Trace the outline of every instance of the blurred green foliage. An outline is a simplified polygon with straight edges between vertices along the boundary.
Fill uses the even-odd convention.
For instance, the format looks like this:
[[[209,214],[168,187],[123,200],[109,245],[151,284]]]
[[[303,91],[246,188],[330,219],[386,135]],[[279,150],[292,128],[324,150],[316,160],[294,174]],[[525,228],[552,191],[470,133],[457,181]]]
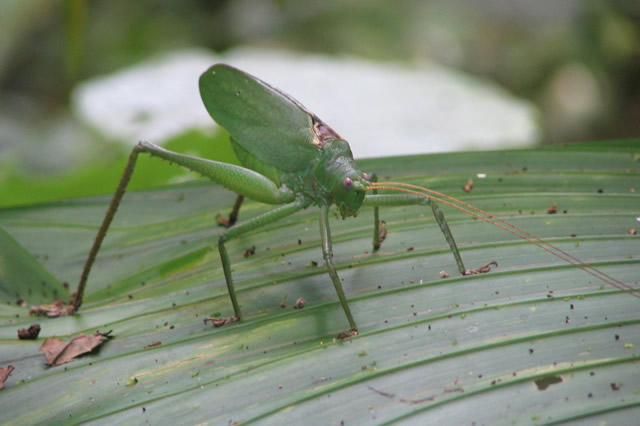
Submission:
[[[40,202],[44,202],[90,196],[96,194],[105,194],[113,192],[120,178],[127,160],[128,153],[124,151],[120,145],[108,145],[99,154],[100,159],[76,167],[72,173],[53,176],[46,174],[21,173],[17,170],[4,170],[6,176],[0,180],[0,198],[3,207]],[[228,135],[223,131],[218,132],[214,138],[200,131],[194,130],[174,138],[165,144],[166,149],[206,158],[213,158],[225,162],[239,164],[229,142]],[[199,178],[199,175],[177,166],[170,166],[167,162],[151,157],[139,161],[130,186],[133,190],[160,186],[189,179]]]
[[[76,84],[91,77],[110,73],[159,53],[197,46],[223,51],[241,45],[270,47],[338,55],[354,55],[380,61],[415,62],[434,60],[461,70],[497,81],[514,93],[535,102],[540,109],[545,143],[633,137],[640,133],[640,3],[628,0],[552,1],[503,0],[407,1],[294,1],[231,0],[175,2],[156,0],[129,2],[70,0],[53,2],[42,0],[7,0],[0,3],[0,203],[4,205],[108,192],[126,151],[112,144],[100,148],[87,159],[80,155],[61,160],[68,165],[55,176],[38,176],[39,165],[25,157],[39,153],[40,142],[48,139],[61,122],[69,122],[69,95]],[[86,132],[82,123],[73,123],[68,130],[78,138]],[[206,145],[198,135],[183,146]],[[41,188],[32,189],[26,182],[45,181]],[[90,134],[86,143],[103,142],[99,136]],[[50,150],[40,155],[52,156]]]

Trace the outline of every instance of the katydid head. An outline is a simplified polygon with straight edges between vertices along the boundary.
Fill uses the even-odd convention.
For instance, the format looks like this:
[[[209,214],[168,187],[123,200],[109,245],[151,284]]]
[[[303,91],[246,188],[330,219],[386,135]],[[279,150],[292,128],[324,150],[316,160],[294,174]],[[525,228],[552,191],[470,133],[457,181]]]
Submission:
[[[317,167],[315,172],[317,180],[322,186],[327,197],[331,204],[335,204],[338,208],[342,217],[355,216],[363,202],[366,188],[369,184],[370,175],[361,171],[356,165],[347,142],[340,139],[335,139],[326,144],[322,152],[324,159],[320,163],[323,167]]]
[[[355,216],[363,202],[365,195],[365,189],[368,182],[364,179],[363,174],[356,169],[352,169],[349,173],[345,173],[341,181],[332,188],[331,195],[343,218],[350,216]]]

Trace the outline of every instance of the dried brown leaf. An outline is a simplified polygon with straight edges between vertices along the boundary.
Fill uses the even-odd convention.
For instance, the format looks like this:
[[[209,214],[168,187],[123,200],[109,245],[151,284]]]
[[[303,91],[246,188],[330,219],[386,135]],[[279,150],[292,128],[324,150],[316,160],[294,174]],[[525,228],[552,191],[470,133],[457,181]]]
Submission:
[[[60,365],[73,360],[80,355],[93,351],[98,346],[111,337],[110,335],[111,331],[104,333],[97,332],[91,336],[87,336],[82,333],[68,341],[64,342],[56,338],[48,338],[41,346],[39,350],[45,353],[47,359],[47,363],[52,366]]]
[[[4,368],[0,368],[0,389],[2,389],[6,380],[11,373],[15,368],[13,366],[9,365],[6,369]]]

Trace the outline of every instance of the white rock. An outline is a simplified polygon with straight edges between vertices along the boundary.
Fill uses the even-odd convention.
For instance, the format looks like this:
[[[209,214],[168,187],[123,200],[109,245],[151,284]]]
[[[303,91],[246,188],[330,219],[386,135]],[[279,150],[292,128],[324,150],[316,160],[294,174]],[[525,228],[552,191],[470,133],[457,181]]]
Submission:
[[[538,140],[537,112],[531,104],[512,96],[498,85],[431,63],[412,66],[398,64],[378,63],[352,58],[296,54],[288,52],[242,48],[219,57],[204,50],[189,50],[154,59],[114,74],[90,80],[78,86],[73,95],[73,110],[82,118],[111,138],[133,144],[142,139],[160,143],[191,128],[210,128],[214,125],[201,102],[197,84],[199,75],[215,62],[228,63],[254,75],[292,95],[348,140],[356,158],[475,149],[531,146]]]

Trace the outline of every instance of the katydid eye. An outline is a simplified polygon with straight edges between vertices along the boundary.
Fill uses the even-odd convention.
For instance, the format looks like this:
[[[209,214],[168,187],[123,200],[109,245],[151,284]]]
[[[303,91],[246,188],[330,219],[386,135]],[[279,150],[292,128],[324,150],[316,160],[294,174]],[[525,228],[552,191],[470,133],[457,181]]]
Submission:
[[[343,187],[343,188],[347,189],[351,189],[353,185],[352,179],[348,177],[344,178],[344,179],[342,183]]]
[[[371,178],[372,178],[370,173],[364,173],[362,174],[363,180],[364,178],[367,182],[371,182]]]

